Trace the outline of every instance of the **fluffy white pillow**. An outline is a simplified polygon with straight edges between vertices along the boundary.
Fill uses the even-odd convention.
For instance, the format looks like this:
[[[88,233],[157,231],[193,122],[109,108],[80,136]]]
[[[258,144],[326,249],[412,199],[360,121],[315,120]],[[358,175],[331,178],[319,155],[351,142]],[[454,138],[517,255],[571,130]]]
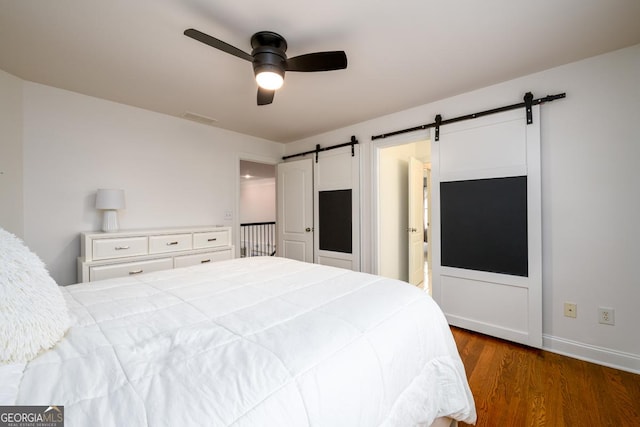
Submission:
[[[18,237],[0,228],[0,364],[29,361],[41,352],[54,346],[64,335],[69,326],[69,315],[63,296],[55,281],[51,278],[39,257],[28,249]]]

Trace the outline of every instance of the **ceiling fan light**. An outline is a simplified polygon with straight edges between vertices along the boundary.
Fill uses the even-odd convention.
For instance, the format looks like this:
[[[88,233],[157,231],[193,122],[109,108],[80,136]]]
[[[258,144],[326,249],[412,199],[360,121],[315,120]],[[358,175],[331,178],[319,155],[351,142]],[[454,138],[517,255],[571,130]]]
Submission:
[[[264,89],[269,90],[275,90],[281,88],[283,84],[283,76],[277,72],[271,71],[260,71],[256,76],[256,81],[258,85]]]

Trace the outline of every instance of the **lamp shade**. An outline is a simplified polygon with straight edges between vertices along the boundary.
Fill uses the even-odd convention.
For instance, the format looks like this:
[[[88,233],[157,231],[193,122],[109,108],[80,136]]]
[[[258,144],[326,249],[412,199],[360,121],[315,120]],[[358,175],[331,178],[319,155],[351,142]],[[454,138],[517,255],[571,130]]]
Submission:
[[[263,88],[269,90],[275,90],[281,88],[283,85],[283,77],[281,73],[270,70],[260,71],[256,76],[256,80],[258,85]]]
[[[103,209],[107,210],[124,209],[125,207],[125,201],[124,190],[118,189],[98,189],[96,195],[96,209]]]

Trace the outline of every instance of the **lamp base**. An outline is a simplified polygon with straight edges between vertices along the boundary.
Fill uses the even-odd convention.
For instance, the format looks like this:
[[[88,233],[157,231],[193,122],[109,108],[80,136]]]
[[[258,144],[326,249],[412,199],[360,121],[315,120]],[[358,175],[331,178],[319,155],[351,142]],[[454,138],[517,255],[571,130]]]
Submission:
[[[104,210],[103,215],[103,223],[102,230],[105,232],[115,232],[119,230],[117,210]]]

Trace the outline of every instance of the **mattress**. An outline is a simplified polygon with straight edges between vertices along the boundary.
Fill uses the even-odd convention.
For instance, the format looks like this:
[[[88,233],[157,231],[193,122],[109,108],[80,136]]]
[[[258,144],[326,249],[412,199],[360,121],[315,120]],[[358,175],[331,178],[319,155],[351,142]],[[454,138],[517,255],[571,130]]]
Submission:
[[[253,257],[64,287],[62,290],[74,324],[56,346],[20,368],[21,375],[17,375],[15,405],[64,405],[66,426],[129,426],[200,425],[223,426],[428,426],[441,416],[472,423],[476,421],[474,403],[454,341],[442,312],[428,295],[407,283],[367,274],[275,257]]]

